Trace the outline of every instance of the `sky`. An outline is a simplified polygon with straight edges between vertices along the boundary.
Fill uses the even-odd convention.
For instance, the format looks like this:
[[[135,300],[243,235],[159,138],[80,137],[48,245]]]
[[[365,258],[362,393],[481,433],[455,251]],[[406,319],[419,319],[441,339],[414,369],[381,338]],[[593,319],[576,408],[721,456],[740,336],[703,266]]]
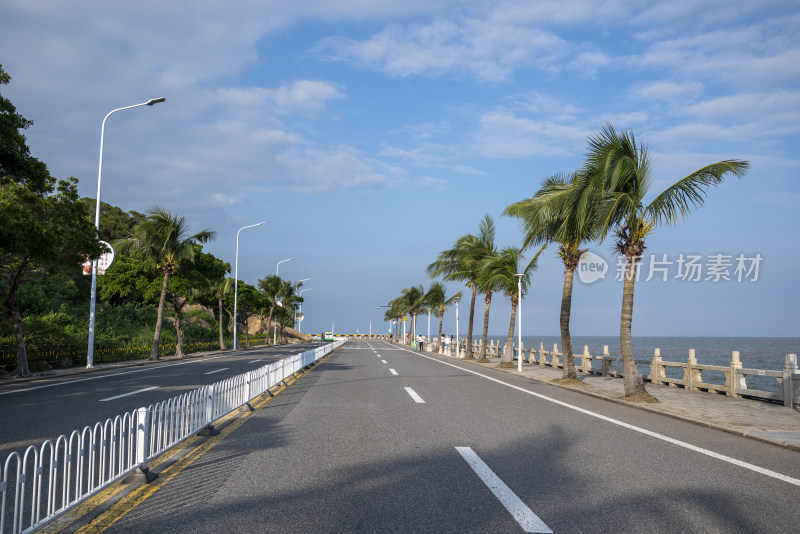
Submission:
[[[581,167],[589,138],[607,123],[631,132],[650,149],[654,195],[701,166],[729,158],[751,162],[744,179],[727,178],[685,222],[657,228],[649,238],[634,302],[633,336],[798,336],[798,233],[800,117],[800,5],[795,1],[653,0],[463,1],[409,0],[187,1],[4,0],[0,6],[0,63],[13,80],[1,90],[34,125],[25,133],[32,152],[57,178],[77,177],[81,196],[96,197],[101,123],[109,111],[164,96],[167,102],[113,113],[105,125],[101,201],[141,213],[157,203],[188,219],[191,230],[214,229],[218,237],[204,249],[235,265],[237,229],[266,220],[266,224],[239,232],[238,277],[252,284],[279,268],[280,277],[304,281],[304,332],[387,333],[381,306],[410,286],[431,287],[425,268],[462,235],[476,232],[485,213],[495,220],[498,247],[521,245],[520,222],[501,215],[507,205],[533,195],[544,178]],[[615,277],[618,262],[611,239],[588,246],[600,258],[582,272],[587,280],[606,263],[606,277],[574,283],[571,329],[573,336],[618,336],[622,285]],[[543,252],[523,304],[523,335],[558,335],[564,268],[552,246]],[[510,320],[509,299],[497,294],[492,300],[489,333],[504,336]],[[447,283],[449,296],[463,290],[459,327],[465,333],[470,291],[458,283]],[[444,316],[444,332],[456,333],[455,310]],[[483,301],[476,305],[475,331],[482,331]],[[417,327],[427,333],[427,317]]]

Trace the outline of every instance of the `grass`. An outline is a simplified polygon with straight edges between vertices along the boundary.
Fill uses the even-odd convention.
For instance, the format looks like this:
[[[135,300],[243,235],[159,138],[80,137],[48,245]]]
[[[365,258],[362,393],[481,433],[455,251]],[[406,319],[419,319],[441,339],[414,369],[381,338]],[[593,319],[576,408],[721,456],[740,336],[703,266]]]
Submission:
[[[659,403],[660,401],[655,397],[644,391],[644,392],[631,396],[621,396],[616,398],[626,401],[634,402],[651,403]]]
[[[502,362],[496,366],[499,368],[514,368],[518,366],[515,363],[511,362]]]
[[[551,382],[564,385],[572,385],[587,386],[584,382],[577,378],[560,378],[551,380]]]

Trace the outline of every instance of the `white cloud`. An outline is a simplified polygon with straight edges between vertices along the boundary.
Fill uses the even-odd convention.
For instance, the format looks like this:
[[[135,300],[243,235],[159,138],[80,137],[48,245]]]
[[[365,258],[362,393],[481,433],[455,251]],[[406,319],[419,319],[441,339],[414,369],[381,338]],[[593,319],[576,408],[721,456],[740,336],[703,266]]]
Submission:
[[[641,85],[633,89],[632,93],[635,97],[646,100],[670,100],[679,97],[689,97],[698,96],[703,91],[703,84],[695,81],[676,82],[666,81],[658,81]]]
[[[276,172],[285,174],[282,180],[287,187],[298,190],[319,192],[334,189],[339,189],[357,187],[381,187],[387,184],[388,179],[386,175],[375,170],[375,164],[368,162],[366,158],[353,149],[345,147],[334,150],[326,150],[312,149],[300,150],[294,149],[275,155],[275,161],[279,167]]]
[[[468,19],[455,22],[449,19],[403,27],[394,24],[365,40],[337,37],[325,38],[317,48],[334,59],[352,61],[364,67],[380,70],[396,76],[423,75],[439,75],[447,73],[465,73],[485,81],[501,81],[509,79],[517,68],[533,65],[545,70],[554,69],[569,48],[566,42],[551,32],[532,26],[508,23],[498,24],[494,20]]]

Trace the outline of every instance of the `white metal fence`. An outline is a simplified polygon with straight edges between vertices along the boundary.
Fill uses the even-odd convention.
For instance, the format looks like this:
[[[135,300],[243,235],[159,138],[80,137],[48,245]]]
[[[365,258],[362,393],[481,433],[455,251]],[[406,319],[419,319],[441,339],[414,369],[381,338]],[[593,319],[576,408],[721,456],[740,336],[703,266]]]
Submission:
[[[23,454],[14,452],[6,458],[0,480],[0,534],[13,534],[30,532],[106,487],[138,469],[147,470],[147,462],[205,428],[213,428],[214,421],[244,405],[298,371],[341,346],[346,341],[337,341],[269,364],[252,371],[203,387],[148,407],[141,408],[59,437],[54,441],[48,440],[38,447],[30,445]]]

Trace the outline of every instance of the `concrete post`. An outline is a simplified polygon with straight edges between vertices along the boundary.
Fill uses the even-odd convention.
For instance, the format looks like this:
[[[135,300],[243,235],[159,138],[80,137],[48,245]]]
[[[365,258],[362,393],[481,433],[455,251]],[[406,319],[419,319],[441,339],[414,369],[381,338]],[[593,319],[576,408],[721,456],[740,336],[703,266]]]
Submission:
[[[609,353],[608,346],[604,346],[601,365],[601,376],[608,376],[609,369],[610,365],[609,357],[610,357]]]
[[[740,355],[739,351],[732,351],[731,367],[728,376],[726,376],[726,385],[728,388],[727,395],[733,398],[739,398],[737,391],[747,389],[746,379],[745,375],[737,374],[737,370],[742,369],[742,364],[740,360]]]
[[[563,365],[559,357],[563,354],[559,354],[557,344],[553,344],[552,362],[552,366],[555,368],[563,367]]]
[[[540,343],[539,356],[539,364],[542,365],[547,365],[546,352],[544,348],[543,343]]]
[[[691,390],[696,390],[698,385],[703,383],[700,369],[695,369],[694,366],[696,366],[698,362],[695,356],[695,349],[689,349],[689,356],[687,361],[687,365],[684,371],[684,381],[686,389]]]
[[[651,363],[650,367],[650,374],[648,377],[652,383],[657,385],[661,384],[666,377],[665,374],[665,368],[662,362],[660,348],[654,348],[654,356]]]
[[[583,354],[582,363],[583,363],[582,367],[582,371],[590,375],[592,371],[592,358],[589,352],[588,345],[585,345]]]
[[[784,406],[793,409],[794,400],[793,383],[793,376],[798,373],[797,354],[786,354],[786,360],[785,367],[782,374],[781,387],[782,395]]]

